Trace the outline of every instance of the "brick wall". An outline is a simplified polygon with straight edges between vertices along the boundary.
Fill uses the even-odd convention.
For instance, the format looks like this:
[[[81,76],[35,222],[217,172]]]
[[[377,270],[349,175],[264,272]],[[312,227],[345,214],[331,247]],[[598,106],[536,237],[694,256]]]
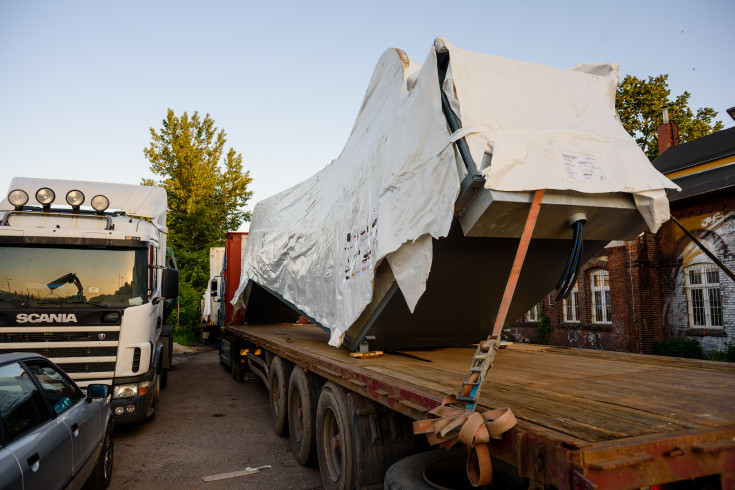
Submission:
[[[645,353],[651,353],[655,341],[675,338],[694,338],[700,341],[704,351],[723,350],[726,342],[735,338],[735,283],[721,271],[719,274],[722,296],[724,329],[694,329],[689,326],[689,308],[686,295],[684,269],[687,265],[701,261],[712,262],[702,255],[673,223],[667,222],[655,235],[647,232],[632,241],[607,247],[581,268],[578,282],[580,313],[578,322],[565,323],[562,302],[554,303],[555,294],[551,294],[543,300],[544,313],[550,318],[552,326],[551,344],[565,346]],[[730,192],[685,203],[673,203],[671,211],[683,225],[704,242],[713,253],[731,269],[735,271],[735,193]],[[590,273],[597,269],[605,269],[609,275],[612,322],[604,324],[593,323]],[[519,341],[537,342],[536,324],[520,321],[513,324],[506,332]]]
[[[660,275],[662,306],[662,329],[664,338],[682,338],[698,340],[706,353],[716,350],[724,350],[726,342],[731,341],[735,338],[735,283],[723,272],[719,272],[720,289],[721,287],[724,326],[720,328],[691,328],[689,316],[689,306],[686,294],[685,268],[696,263],[712,263],[675,225],[671,224],[657,236],[660,255]],[[735,194],[729,192],[683,203],[673,203],[671,213],[730,269],[735,271]]]

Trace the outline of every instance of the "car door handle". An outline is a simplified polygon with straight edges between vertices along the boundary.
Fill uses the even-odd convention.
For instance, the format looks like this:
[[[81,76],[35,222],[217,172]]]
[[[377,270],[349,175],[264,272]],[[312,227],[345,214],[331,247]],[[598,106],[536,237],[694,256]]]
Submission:
[[[40,457],[38,453],[35,453],[27,459],[27,462],[33,472],[35,472],[39,469],[40,463]]]
[[[74,423],[71,427],[72,432],[75,437],[78,436],[79,426],[77,423]]]

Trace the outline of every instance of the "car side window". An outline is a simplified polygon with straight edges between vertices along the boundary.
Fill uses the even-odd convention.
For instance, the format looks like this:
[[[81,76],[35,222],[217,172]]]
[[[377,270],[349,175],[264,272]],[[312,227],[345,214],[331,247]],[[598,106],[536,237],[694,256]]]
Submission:
[[[40,392],[26,370],[17,362],[0,366],[0,415],[3,419],[6,430],[6,443],[33,429],[52,417]]]
[[[56,414],[60,414],[69,408],[83,397],[83,394],[52,366],[41,361],[28,361],[27,364],[29,370],[38,380],[49,398],[52,406]]]

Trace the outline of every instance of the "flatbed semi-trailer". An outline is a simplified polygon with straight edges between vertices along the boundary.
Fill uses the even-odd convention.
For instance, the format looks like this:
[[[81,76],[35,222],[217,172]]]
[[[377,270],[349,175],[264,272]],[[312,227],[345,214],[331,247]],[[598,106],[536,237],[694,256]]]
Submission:
[[[510,406],[519,423],[489,446],[494,463],[511,469],[516,479],[532,488],[643,488],[675,482],[688,482],[694,488],[735,488],[735,364],[527,344],[513,344],[499,352],[479,398],[480,410]],[[386,468],[396,460],[421,449],[421,437],[412,435],[410,421],[425,419],[427,412],[441,404],[446,395],[455,394],[467,371],[475,348],[471,346],[392,352],[373,358],[354,358],[348,351],[327,346],[328,334],[315,326],[292,324],[226,326],[224,330],[232,344],[232,367],[237,380],[248,370],[261,377],[271,391],[271,411],[276,432],[285,436],[284,419],[290,418],[294,454],[303,463],[314,462],[314,455],[304,451],[311,438],[327,488],[381,488]],[[289,383],[291,376],[308,380],[308,384]]]

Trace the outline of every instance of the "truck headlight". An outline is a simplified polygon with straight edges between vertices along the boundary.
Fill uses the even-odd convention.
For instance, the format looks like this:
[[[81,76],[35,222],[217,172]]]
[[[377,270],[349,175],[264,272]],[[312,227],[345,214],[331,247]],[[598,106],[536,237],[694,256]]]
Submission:
[[[134,383],[130,384],[118,385],[114,386],[113,394],[113,398],[130,398],[138,395],[138,384]]]

